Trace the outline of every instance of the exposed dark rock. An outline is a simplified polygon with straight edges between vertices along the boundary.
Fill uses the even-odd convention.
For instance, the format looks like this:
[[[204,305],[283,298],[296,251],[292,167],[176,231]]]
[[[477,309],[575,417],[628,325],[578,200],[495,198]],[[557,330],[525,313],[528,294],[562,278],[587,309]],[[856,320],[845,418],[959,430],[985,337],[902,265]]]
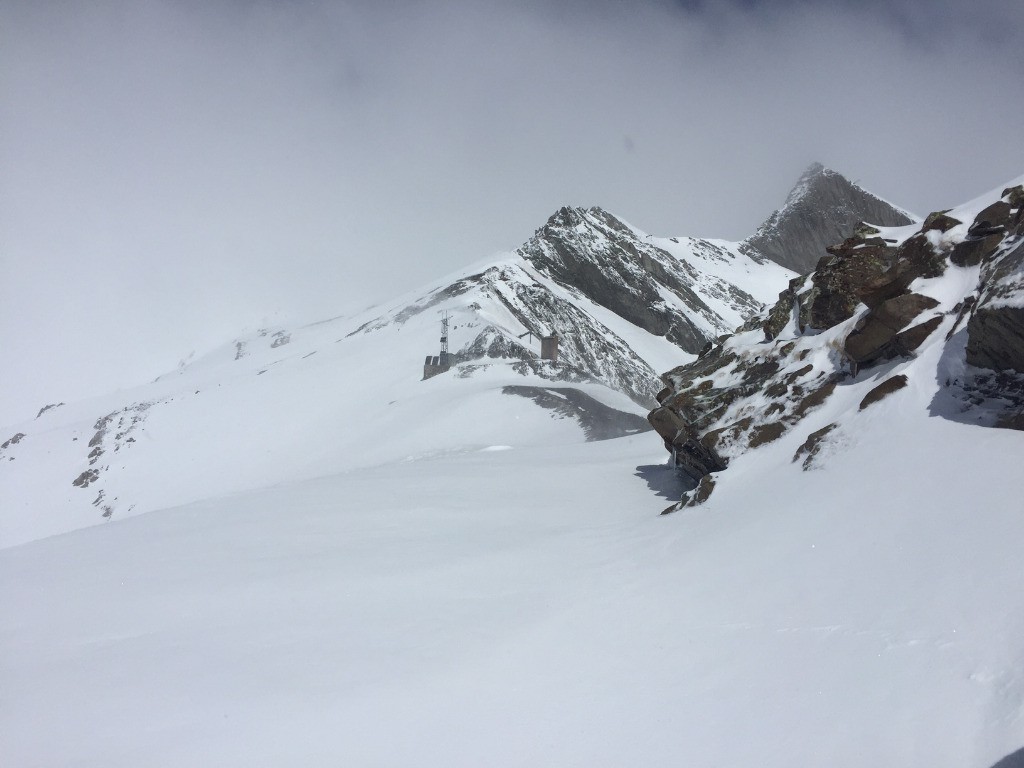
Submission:
[[[944,255],[935,251],[927,237],[923,234],[918,234],[905,241],[899,248],[896,255],[896,274],[901,284],[905,287],[918,278],[932,278],[940,276],[946,271],[946,259]]]
[[[822,428],[811,433],[802,445],[798,447],[794,454],[792,461],[794,463],[803,458],[803,462],[802,467],[804,471],[811,469],[823,443],[824,439],[839,426],[835,423],[832,423]]]
[[[748,447],[753,449],[777,439],[786,431],[786,427],[784,423],[779,421],[773,421],[756,427],[751,431],[748,443]]]
[[[47,412],[51,410],[65,405],[64,401],[58,403],[48,404],[43,406],[38,412],[36,417],[37,419]]]
[[[997,232],[966,239],[955,246],[949,259],[954,265],[962,267],[976,266],[984,259],[992,255],[1003,239],[1003,233]]]
[[[981,274],[981,283],[984,290],[978,306],[1011,305],[1024,305],[1024,238],[1015,238],[1005,243],[1001,249],[983,264]]]
[[[17,444],[26,437],[25,433],[19,432],[10,438],[0,445],[0,450],[6,449],[13,445]]]
[[[1024,307],[1001,307],[990,309],[982,307],[975,311],[968,323],[968,341],[966,351],[966,360],[971,365],[998,371],[1010,369],[1024,374]]]
[[[531,371],[547,379],[571,382],[598,381],[626,394],[643,407],[651,407],[661,386],[657,373],[610,329],[576,306],[533,281],[524,272],[504,267],[495,267],[478,276],[478,288],[497,301],[525,328],[555,330],[559,336],[559,358],[557,364],[539,360],[536,352],[491,324],[482,326],[474,339],[452,354],[453,361],[463,367],[476,361],[486,364],[486,360],[516,360],[515,366],[524,373]]]
[[[946,341],[949,341],[952,337],[959,329],[964,319],[968,317],[976,303],[978,297],[970,295],[966,297],[954,307],[953,312],[956,316],[954,323],[946,335]]]
[[[680,436],[687,437],[688,428],[686,423],[672,408],[660,407],[649,413],[647,419],[652,428],[663,438],[667,446],[671,450],[671,445],[679,440]]]
[[[813,365],[799,362],[800,353],[793,342],[763,348],[755,347],[739,357],[727,338],[703,358],[669,372],[663,377],[673,391],[649,417],[673,455],[677,470],[695,484],[706,475],[725,469],[729,457],[778,439],[809,412],[826,401],[836,385],[836,378],[820,373],[815,377]],[[746,406],[730,421],[724,420],[744,398],[777,397],[770,406]],[[726,386],[716,386],[722,376]]]
[[[934,316],[897,334],[894,340],[901,356],[906,356],[918,349],[924,342],[941,324],[943,319],[942,315],[934,315]]]
[[[710,475],[705,475],[700,480],[692,491],[683,494],[680,501],[664,510],[660,515],[667,515],[685,508],[691,508],[696,507],[706,502],[710,497],[716,486],[716,480]]]
[[[806,281],[806,277],[800,276],[790,281],[788,287],[781,292],[775,305],[771,307],[763,321],[759,317],[752,318],[748,324],[749,328],[745,327],[739,330],[752,330],[760,324],[765,334],[765,339],[769,341],[776,339],[790,321],[795,318],[799,331],[803,332],[803,314],[801,310],[800,292]]]
[[[820,261],[817,269],[811,279],[812,289],[801,298],[801,317],[805,325],[817,329],[829,328],[851,317],[862,300],[865,286],[874,285],[890,268],[896,257],[896,249],[886,246],[855,247],[838,247]]]
[[[796,293],[791,289],[786,289],[780,293],[777,303],[770,309],[762,325],[766,340],[775,340],[795,314],[799,318],[799,301]]]
[[[902,212],[850,182],[840,174],[815,163],[805,172],[791,192],[785,204],[762,224],[755,235],[745,241],[745,246],[788,268],[800,273],[812,271],[827,247],[850,235],[860,222],[868,221],[883,226],[897,226],[910,224],[912,220]],[[878,230],[865,230],[865,234],[877,234]]]
[[[947,215],[949,210],[937,211],[929,214],[926,218],[920,231],[925,232],[932,230],[937,230],[941,232],[945,232],[962,223],[958,220]]]
[[[73,482],[72,484],[77,487],[86,488],[98,479],[99,475],[99,470],[95,469],[87,469],[80,474]]]
[[[905,374],[900,374],[887,379],[872,389],[868,393],[862,400],[859,406],[859,410],[863,410],[872,405],[880,401],[889,395],[907,386],[908,378]]]
[[[968,235],[974,237],[982,237],[995,233],[1002,233],[1011,222],[1013,207],[1008,201],[1000,200],[987,207],[978,213],[974,221],[968,231]]]
[[[1008,411],[1001,415],[994,425],[998,428],[1009,429],[1024,431],[1024,408],[1019,408],[1015,411]]]
[[[1004,189],[1001,195],[1013,208],[1024,208],[1024,185],[1019,185]]]
[[[900,331],[906,327],[922,312],[938,305],[937,300],[917,294],[909,293],[887,300],[871,310],[859,321],[855,330],[849,334],[844,345],[845,354],[859,366],[905,354],[910,350],[896,340]],[[919,340],[912,348],[919,346]]]
[[[684,443],[672,445],[676,469],[696,484],[705,476],[713,472],[724,470],[728,464],[714,449],[695,439],[687,439]]]
[[[982,268],[982,283],[984,287],[982,297],[967,323],[968,339],[966,349],[966,361],[971,365],[998,371],[1011,370],[1024,374],[1024,239],[985,263]]]
[[[803,418],[812,410],[824,404],[834,391],[839,379],[834,375],[826,378],[824,382],[817,384],[806,396],[805,394],[793,410],[789,419],[791,423],[795,423]]]

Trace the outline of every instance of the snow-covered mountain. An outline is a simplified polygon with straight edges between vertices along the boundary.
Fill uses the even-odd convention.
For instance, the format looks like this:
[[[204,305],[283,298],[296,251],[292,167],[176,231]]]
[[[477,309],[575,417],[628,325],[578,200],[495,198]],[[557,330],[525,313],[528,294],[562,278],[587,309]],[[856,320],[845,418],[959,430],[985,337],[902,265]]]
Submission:
[[[1022,178],[988,196],[907,226],[850,228],[799,277],[746,243],[650,236],[600,209],[561,208],[524,246],[367,312],[298,328],[268,328],[227,342],[147,385],[89,401],[52,405],[0,434],[0,754],[13,765],[154,766],[510,765],[915,765],[986,768],[1024,744],[1024,579],[1019,554],[1024,518],[1015,472],[1024,448],[1020,426],[1022,351]],[[558,359],[545,359],[539,337],[558,336]],[[675,455],[683,477],[665,461],[664,443]],[[440,361],[443,317],[450,359]]]

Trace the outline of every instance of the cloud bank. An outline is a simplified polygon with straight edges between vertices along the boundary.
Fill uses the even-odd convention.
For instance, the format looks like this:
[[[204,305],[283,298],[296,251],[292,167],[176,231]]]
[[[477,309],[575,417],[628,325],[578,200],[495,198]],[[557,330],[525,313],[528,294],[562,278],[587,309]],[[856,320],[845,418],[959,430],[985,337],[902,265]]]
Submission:
[[[880,195],[919,213],[960,202],[1021,173],[1024,114],[1024,29],[1016,2],[756,2],[481,2],[368,3],[144,0],[71,4],[8,2],[0,13],[0,326],[10,370],[0,391],[0,424],[33,415],[44,402],[85,396],[154,377],[194,350],[201,351],[261,324],[306,321],[352,312],[498,251],[515,248],[563,204],[603,206],[650,232],[741,238],[777,207],[805,165],[820,159]]]

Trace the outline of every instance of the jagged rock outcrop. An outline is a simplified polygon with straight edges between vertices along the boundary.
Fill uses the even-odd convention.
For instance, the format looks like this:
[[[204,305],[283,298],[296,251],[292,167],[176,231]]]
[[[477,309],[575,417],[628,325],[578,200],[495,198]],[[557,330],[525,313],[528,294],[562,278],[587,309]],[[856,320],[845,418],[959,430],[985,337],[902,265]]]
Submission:
[[[1024,375],[1024,186],[1007,189],[1002,200],[979,213],[969,235],[955,255],[970,262],[982,264],[982,281],[984,288],[980,293],[968,324],[967,362],[974,366],[996,370],[1011,370]],[[1018,240],[1014,247],[1000,250],[995,258],[986,258],[996,252],[1002,240]]]
[[[858,222],[866,221],[876,225],[889,227],[911,224],[912,220],[907,214],[849,181],[839,173],[816,163],[807,169],[791,192],[783,207],[774,212],[744,244],[746,249],[802,274],[813,270],[826,247],[840,241],[850,233]]]
[[[772,308],[704,351],[698,359],[662,375],[666,386],[658,395],[660,405],[648,418],[674,457],[678,471],[696,484],[704,474],[719,471],[735,456],[781,437],[829,400],[838,386],[864,388],[858,412],[909,386],[907,373],[896,374],[869,388],[871,369],[887,361],[910,361],[925,344],[949,344],[940,364],[961,374],[943,382],[948,391],[940,396],[958,402],[961,412],[980,407],[988,408],[995,417],[976,422],[1024,429],[1024,186],[1005,189],[999,199],[976,212],[971,206],[930,215],[919,227],[881,228],[860,224],[852,236],[820,255],[815,273],[792,280]],[[841,426],[834,423],[810,433],[794,457],[812,469],[822,444]],[[965,344],[951,341],[958,333],[967,337]],[[951,413],[957,409],[945,407],[936,412]]]

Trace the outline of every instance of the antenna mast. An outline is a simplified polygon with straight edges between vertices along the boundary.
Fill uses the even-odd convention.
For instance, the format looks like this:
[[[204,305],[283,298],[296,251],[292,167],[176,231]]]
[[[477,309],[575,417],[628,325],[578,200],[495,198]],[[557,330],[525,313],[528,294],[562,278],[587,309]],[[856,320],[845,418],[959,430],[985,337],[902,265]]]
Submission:
[[[449,352],[448,342],[450,317],[448,312],[444,310],[442,317],[442,334],[440,340],[441,345],[440,356],[440,362],[442,366],[447,365]]]

